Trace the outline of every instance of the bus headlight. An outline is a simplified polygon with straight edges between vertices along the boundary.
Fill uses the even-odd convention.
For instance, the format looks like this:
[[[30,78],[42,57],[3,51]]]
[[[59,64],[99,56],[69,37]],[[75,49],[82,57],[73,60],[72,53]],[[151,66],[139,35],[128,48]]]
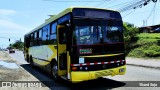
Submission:
[[[84,63],[84,58],[79,58],[79,63]]]

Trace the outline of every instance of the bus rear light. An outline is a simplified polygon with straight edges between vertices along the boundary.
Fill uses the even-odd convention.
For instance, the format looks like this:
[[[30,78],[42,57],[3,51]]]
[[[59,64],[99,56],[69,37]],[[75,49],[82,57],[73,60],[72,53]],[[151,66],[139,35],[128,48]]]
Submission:
[[[77,67],[72,67],[73,72],[74,71],[77,70]]]

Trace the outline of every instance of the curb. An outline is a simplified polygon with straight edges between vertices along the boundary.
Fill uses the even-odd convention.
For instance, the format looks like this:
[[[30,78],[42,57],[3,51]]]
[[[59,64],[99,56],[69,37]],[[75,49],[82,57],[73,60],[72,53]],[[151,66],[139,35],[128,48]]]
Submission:
[[[151,68],[160,70],[160,67],[148,66],[142,65],[132,64],[128,64],[126,65],[135,66],[148,68]]]

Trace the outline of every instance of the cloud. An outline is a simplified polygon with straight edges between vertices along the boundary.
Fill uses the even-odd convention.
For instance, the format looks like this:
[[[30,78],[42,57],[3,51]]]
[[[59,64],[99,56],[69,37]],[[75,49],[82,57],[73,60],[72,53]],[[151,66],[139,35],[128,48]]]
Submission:
[[[0,39],[1,43],[0,44],[3,45],[3,48],[8,46],[10,43],[14,43],[15,41],[20,39],[20,37],[23,42],[24,33],[25,34],[31,30],[31,28],[29,28],[23,25],[20,24],[22,23],[19,23],[16,17],[18,17],[19,14],[21,14],[21,12],[18,12],[14,10],[4,9],[0,9]],[[9,37],[11,41],[11,42],[8,41]],[[22,14],[21,16],[23,16]],[[0,47],[2,47],[1,45]]]
[[[12,10],[4,9],[0,9],[0,15],[10,15],[16,13],[16,11]]]
[[[18,24],[11,21],[5,20],[0,20],[0,31],[4,32],[11,32],[15,33],[18,32],[16,33],[25,32],[29,30],[29,28],[28,28]],[[2,30],[3,30],[4,31],[2,31]]]
[[[17,13],[17,12],[13,10],[4,9],[0,9],[0,33],[20,33],[24,34],[31,30],[31,29],[22,25],[18,24],[18,22],[15,22],[11,21],[15,18],[13,16],[12,18],[9,16],[14,15]]]
[[[12,10],[4,9],[0,9],[0,19],[10,20],[9,16],[16,14],[16,11]]]

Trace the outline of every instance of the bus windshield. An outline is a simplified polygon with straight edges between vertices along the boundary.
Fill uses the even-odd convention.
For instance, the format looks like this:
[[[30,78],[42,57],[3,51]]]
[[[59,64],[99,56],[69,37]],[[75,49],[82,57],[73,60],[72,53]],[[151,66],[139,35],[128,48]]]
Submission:
[[[122,25],[122,21],[120,20],[116,20],[112,19],[114,20],[97,19],[84,18],[82,19],[79,18],[77,19],[78,18],[74,19],[75,27],[73,35],[74,39],[74,44],[80,45],[80,44],[84,45],[95,44],[108,43],[119,42],[123,42],[123,38]]]

